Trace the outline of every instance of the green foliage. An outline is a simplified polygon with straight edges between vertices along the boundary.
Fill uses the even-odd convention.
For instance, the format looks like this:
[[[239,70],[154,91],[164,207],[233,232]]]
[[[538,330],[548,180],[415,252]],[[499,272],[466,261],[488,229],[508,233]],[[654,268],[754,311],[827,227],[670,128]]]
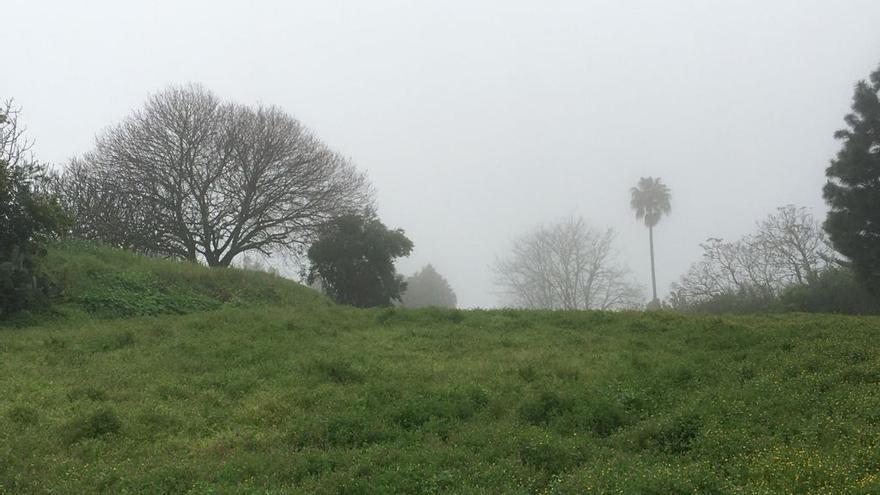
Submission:
[[[121,427],[121,422],[113,411],[109,409],[103,409],[75,419],[64,425],[62,432],[62,436],[67,443],[70,444],[86,439],[95,439],[105,435],[118,433]]]
[[[809,284],[794,286],[784,291],[780,297],[781,303],[787,310],[818,313],[869,314],[880,314],[880,302],[859,283],[852,271],[844,267],[827,269],[820,273],[816,280]]]
[[[63,317],[24,329],[0,328],[0,362],[8,371],[0,381],[0,493],[500,493],[840,493],[877,491],[880,461],[874,441],[880,433],[878,318],[813,315],[702,317],[660,312],[640,313],[363,309],[327,306],[318,298],[289,306],[284,298],[258,308],[225,304],[215,311],[109,320]],[[67,255],[77,259],[106,256],[108,262],[128,254],[100,248]],[[161,260],[143,259],[145,266],[176,268]],[[268,275],[250,283],[273,283]],[[140,271],[134,258],[127,268]]]
[[[830,207],[825,227],[836,250],[851,260],[853,269],[859,278],[875,296],[880,297],[880,154],[877,149],[880,145],[880,96],[880,67],[870,75],[870,81],[861,81],[856,85],[852,106],[852,112],[844,118],[848,128],[836,132],[835,137],[843,142],[841,149],[826,171],[828,181],[824,188],[824,196]]]
[[[0,326],[0,469],[0,493],[590,493],[877,493],[880,461],[876,441],[880,434],[879,318],[805,314],[723,317],[686,316],[668,312],[633,313],[380,308],[367,311],[332,305],[314,291],[266,274],[204,268],[137,256],[107,248],[66,244],[49,249],[55,279],[64,282],[66,301],[59,314],[24,329]],[[221,287],[236,295],[205,312],[104,319],[76,298],[111,280],[148,295],[157,290],[145,274],[208,296]]]
[[[759,291],[724,292],[698,301],[687,301],[671,298],[670,303],[674,309],[687,313],[710,314],[745,314],[794,312],[856,314],[880,314],[880,302],[860,284],[850,269],[843,267],[829,267],[819,272],[811,282],[788,287],[776,294]]]
[[[183,314],[220,308],[226,306],[239,306],[255,304],[330,304],[320,294],[295,282],[271,274],[232,268],[210,268],[190,263],[142,256],[118,249],[77,241],[64,241],[50,246],[43,264],[43,271],[54,286],[61,289],[59,310],[69,308],[103,318],[115,318],[167,314]]]
[[[45,300],[49,290],[47,282],[37,268],[38,259],[44,254],[43,246],[46,241],[59,235],[65,227],[67,220],[55,197],[45,192],[45,185],[47,181],[47,171],[45,166],[22,156],[28,146],[16,143],[20,138],[12,122],[7,120],[6,113],[0,113],[0,316],[4,317],[19,310],[32,307]]]
[[[671,301],[672,307],[677,310],[690,313],[709,314],[749,314],[782,312],[785,308],[779,298],[774,294],[756,290],[742,290],[740,291],[729,291],[720,293],[699,301]]]
[[[635,212],[636,218],[643,221],[648,228],[656,226],[663,215],[668,215],[671,211],[671,206],[670,202],[671,194],[668,186],[662,183],[660,178],[648,177],[641,177],[637,186],[630,189],[631,199],[630,203],[631,207]]]
[[[422,269],[406,279],[406,289],[400,298],[404,307],[411,308],[438,307],[455,308],[457,303],[456,295],[445,278],[436,271],[432,265],[428,264]]]
[[[543,391],[536,397],[527,400],[521,405],[519,410],[521,417],[529,423],[536,425],[546,424],[556,416],[569,412],[573,409],[573,401],[567,398],[560,396],[556,391]]]
[[[399,301],[406,285],[402,277],[395,273],[394,259],[408,255],[414,246],[401,229],[389,230],[371,212],[362,215],[350,215],[339,217],[324,227],[318,239],[308,250],[308,257],[311,263],[308,279],[310,283],[318,283],[324,292],[338,303],[359,307],[387,306],[393,301]]]

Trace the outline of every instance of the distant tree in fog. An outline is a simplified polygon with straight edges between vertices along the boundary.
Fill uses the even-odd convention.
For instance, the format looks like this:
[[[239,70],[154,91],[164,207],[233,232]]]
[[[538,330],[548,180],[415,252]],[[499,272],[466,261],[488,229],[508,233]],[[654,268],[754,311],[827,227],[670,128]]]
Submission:
[[[279,271],[277,268],[266,262],[266,260],[254,255],[248,254],[245,253],[238,264],[242,269],[253,271],[258,271],[268,273],[274,275],[280,275]]]
[[[860,81],[856,86],[852,104],[852,112],[844,118],[848,128],[836,132],[834,137],[842,141],[842,147],[826,171],[828,180],[824,188],[824,197],[830,208],[825,223],[825,228],[835,249],[851,261],[851,266],[858,278],[875,296],[880,297],[880,67],[870,75],[870,81]]]
[[[237,255],[251,251],[267,254],[273,250],[302,249],[313,239],[318,227],[337,216],[363,209],[371,203],[371,192],[365,177],[340,155],[332,151],[292,117],[277,107],[250,107],[222,101],[198,85],[169,88],[150,97],[143,109],[135,112],[99,137],[95,149],[71,163],[57,185],[64,203],[74,216],[74,235],[148,253],[170,256],[195,261],[202,259],[210,266],[229,266]]]
[[[497,259],[493,267],[495,282],[513,306],[532,309],[618,309],[637,306],[642,300],[641,290],[631,279],[629,269],[618,261],[614,242],[616,235],[612,229],[602,231],[592,228],[581,218],[574,218],[547,226],[542,226],[516,240],[509,256]]]
[[[403,293],[401,298],[403,306],[410,308],[435,307],[455,308],[457,303],[456,295],[445,278],[436,271],[432,265],[428,264],[422,269],[406,279],[406,289]]]
[[[649,241],[651,264],[652,292],[653,296],[652,305],[659,305],[656,286],[653,230],[663,215],[667,215],[671,212],[670,197],[670,189],[662,183],[660,178],[642,177],[636,187],[631,188],[631,198],[630,205],[635,211],[636,219],[643,220],[649,231]]]

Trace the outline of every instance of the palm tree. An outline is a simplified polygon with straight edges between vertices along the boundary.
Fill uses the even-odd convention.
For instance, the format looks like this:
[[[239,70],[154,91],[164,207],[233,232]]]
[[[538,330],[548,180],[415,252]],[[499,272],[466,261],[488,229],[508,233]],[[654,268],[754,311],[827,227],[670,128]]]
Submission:
[[[661,183],[660,178],[642,177],[639,181],[637,187],[631,188],[631,206],[635,211],[636,219],[643,220],[649,231],[653,298],[652,303],[656,304],[658,300],[657,296],[653,240],[653,228],[664,214],[668,215],[671,211],[670,200],[670,191],[667,185]]]

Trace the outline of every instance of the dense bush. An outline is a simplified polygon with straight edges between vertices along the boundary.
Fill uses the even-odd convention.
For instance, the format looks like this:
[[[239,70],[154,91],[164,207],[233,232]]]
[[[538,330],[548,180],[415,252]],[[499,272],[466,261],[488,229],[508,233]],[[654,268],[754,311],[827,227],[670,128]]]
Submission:
[[[789,286],[777,294],[752,291],[724,292],[699,301],[685,301],[672,297],[667,303],[674,309],[689,313],[714,314],[743,314],[797,312],[855,314],[880,314],[880,302],[860,284],[850,269],[842,267],[833,267],[821,271],[811,282]]]
[[[686,301],[682,299],[671,298],[669,304],[673,309],[689,313],[714,314],[745,314],[778,312],[784,310],[776,294],[745,290],[735,291],[730,290],[704,299],[693,301]]]
[[[397,274],[394,264],[395,259],[409,255],[413,247],[412,241],[406,237],[401,229],[388,229],[371,210],[362,214],[341,216],[323,226],[317,239],[309,248],[307,253],[310,264],[307,279],[309,283],[319,286],[325,294],[338,303],[358,307],[388,306],[394,301],[400,301],[402,292],[407,288],[402,276]]]
[[[43,245],[45,241],[60,234],[66,222],[65,217],[56,199],[46,191],[48,176],[46,167],[34,161],[28,153],[30,146],[22,137],[22,132],[17,124],[17,113],[8,102],[4,108],[0,108],[0,317],[33,305],[47,294],[48,286],[38,270],[38,260],[44,253]]]
[[[851,270],[844,268],[834,268],[823,271],[813,283],[790,287],[782,293],[780,297],[782,306],[787,310],[794,311],[855,314],[880,314],[880,302],[866,290],[864,286],[860,284]]]

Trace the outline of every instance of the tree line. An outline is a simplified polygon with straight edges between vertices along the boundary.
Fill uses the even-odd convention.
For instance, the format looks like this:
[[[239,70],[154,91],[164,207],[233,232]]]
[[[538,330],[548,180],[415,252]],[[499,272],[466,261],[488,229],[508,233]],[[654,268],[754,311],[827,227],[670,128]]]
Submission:
[[[880,313],[880,68],[866,81],[857,82],[850,114],[844,116],[847,128],[834,133],[843,145],[827,169],[823,195],[830,209],[823,224],[804,208],[785,204],[756,224],[756,231],[732,241],[711,237],[701,244],[703,255],[672,287],[664,302],[657,297],[653,231],[662,217],[671,213],[670,190],[658,177],[643,177],[630,192],[630,206],[648,229],[652,298],[646,307],[693,312],[732,312],[811,311],[857,313]],[[580,217],[540,228],[514,241],[509,257],[499,258],[493,266],[495,281],[509,305],[526,308],[578,309],[640,308],[640,289],[632,279],[628,268],[615,258],[613,230],[596,230]]]
[[[35,159],[11,99],[0,112],[0,286],[0,314],[7,314],[48,296],[53,288],[39,274],[38,261],[47,242],[66,236],[101,243],[145,254],[226,268],[249,253],[267,256],[285,252],[309,264],[308,281],[320,281],[327,294],[338,302],[358,306],[386,305],[400,300],[407,283],[395,271],[393,260],[410,253],[413,244],[400,229],[387,229],[375,212],[373,190],[368,180],[347,158],[331,149],[292,116],[274,106],[248,106],[222,100],[198,84],[169,88],[150,96],[142,107],[99,135],[92,150],[70,160],[61,172],[53,173],[48,165]]]
[[[455,293],[430,264],[408,279],[396,273],[394,260],[409,255],[414,246],[401,229],[388,229],[376,215],[374,193],[366,176],[289,114],[275,106],[249,106],[222,100],[200,85],[172,87],[150,96],[142,107],[99,135],[92,150],[72,159],[59,174],[35,158],[11,99],[0,110],[0,313],[7,314],[48,296],[53,289],[40,276],[38,262],[47,243],[66,235],[147,254],[226,268],[249,253],[266,256],[284,252],[308,263],[303,277],[340,303],[364,307],[390,304],[456,306]],[[794,310],[880,312],[880,68],[856,86],[846,128],[834,134],[843,144],[827,170],[823,194],[830,211],[822,224],[805,209],[787,204],[757,223],[755,232],[733,241],[710,237],[702,244],[703,256],[674,284],[664,302],[657,297],[653,233],[662,217],[671,213],[671,191],[658,177],[643,177],[630,191],[630,207],[648,229],[652,296],[646,307],[713,312]],[[537,227],[514,241],[509,255],[498,257],[492,267],[497,285],[506,305],[525,308],[576,309],[619,309],[643,307],[642,288],[619,257],[614,229],[594,228],[582,217]]]

